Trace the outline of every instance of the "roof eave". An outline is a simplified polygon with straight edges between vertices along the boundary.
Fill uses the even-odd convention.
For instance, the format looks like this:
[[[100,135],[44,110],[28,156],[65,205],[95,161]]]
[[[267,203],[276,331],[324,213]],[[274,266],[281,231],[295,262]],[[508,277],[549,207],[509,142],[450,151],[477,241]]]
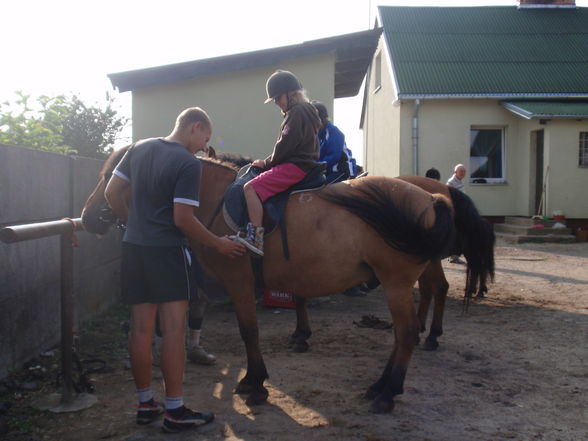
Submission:
[[[399,93],[398,96],[399,99],[413,100],[418,99],[499,99],[508,99],[517,98],[517,99],[534,98],[588,98],[588,92],[584,92],[580,93],[485,93],[473,94],[469,93],[465,94],[415,94]]]
[[[300,44],[186,62],[129,71],[107,74],[112,84],[120,92],[133,91],[141,88],[164,85],[208,75],[239,71],[251,68],[275,65],[290,59],[335,52],[336,56],[335,77],[335,98],[349,97],[357,95],[381,33],[383,29],[379,28],[354,33],[304,42]]]

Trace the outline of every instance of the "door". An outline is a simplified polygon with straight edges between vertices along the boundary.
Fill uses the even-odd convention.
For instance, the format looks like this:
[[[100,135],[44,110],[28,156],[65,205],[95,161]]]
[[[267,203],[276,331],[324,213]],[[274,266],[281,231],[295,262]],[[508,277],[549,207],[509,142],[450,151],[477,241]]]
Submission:
[[[535,177],[534,182],[534,193],[533,197],[534,199],[533,208],[534,206],[533,214],[543,214],[540,212],[544,211],[544,207],[545,201],[541,202],[543,197],[544,175],[544,130],[532,131],[532,159],[534,156],[534,173]]]

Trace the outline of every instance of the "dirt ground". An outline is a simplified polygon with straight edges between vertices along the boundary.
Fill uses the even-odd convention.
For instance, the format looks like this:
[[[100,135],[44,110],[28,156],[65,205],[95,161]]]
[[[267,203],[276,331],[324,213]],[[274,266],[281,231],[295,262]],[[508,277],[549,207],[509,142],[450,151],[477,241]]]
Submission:
[[[496,249],[496,279],[486,299],[473,302],[466,316],[461,313],[465,267],[444,262],[450,288],[440,349],[432,353],[416,348],[407,376],[404,395],[397,397],[393,413],[382,415],[371,414],[362,393],[379,377],[392,348],[392,330],[361,328],[354,325],[364,315],[374,315],[389,322],[390,317],[380,288],[363,297],[332,296],[311,301],[309,308],[313,332],[310,351],[304,354],[290,353],[285,343],[296,322],[293,310],[259,307],[261,343],[270,377],[266,384],[270,393],[268,403],[251,409],[232,391],[243,374],[246,360],[231,305],[217,305],[210,310],[205,323],[204,345],[219,358],[215,366],[186,365],[185,401],[189,406],[215,412],[216,421],[195,431],[172,435],[162,434],[159,421],[147,426],[134,425],[135,402],[134,387],[123,349],[107,360],[111,373],[94,375],[98,404],[79,413],[53,414],[43,423],[45,428],[27,440],[110,440],[114,441],[177,440],[392,441],[462,441],[518,440],[581,441],[588,438],[588,243],[566,244],[507,245],[499,243]],[[156,368],[155,390],[161,396],[161,375]]]

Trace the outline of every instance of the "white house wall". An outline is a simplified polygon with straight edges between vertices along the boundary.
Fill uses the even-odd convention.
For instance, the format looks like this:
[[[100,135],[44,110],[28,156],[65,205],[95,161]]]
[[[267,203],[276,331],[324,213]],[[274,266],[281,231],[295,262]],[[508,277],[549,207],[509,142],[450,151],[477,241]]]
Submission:
[[[400,172],[398,158],[400,154],[400,104],[396,102],[392,78],[391,78],[385,51],[382,51],[382,39],[375,54],[381,53],[381,81],[378,88],[376,84],[375,63],[371,65],[366,84],[367,99],[363,124],[364,146],[364,159],[365,169],[372,175],[397,176]]]
[[[133,140],[168,135],[173,127],[177,116],[183,109],[193,106],[203,107],[209,114],[213,122],[213,134],[210,144],[218,151],[239,153],[254,158],[263,158],[271,153],[277,136],[282,117],[276,105],[272,103],[263,104],[266,97],[265,86],[267,77],[277,69],[290,70],[298,76],[308,93],[309,98],[322,100],[332,113],[332,105],[334,98],[334,76],[335,54],[324,54],[320,56],[299,58],[283,64],[202,77],[172,84],[140,89],[133,91]]]
[[[547,179],[547,189],[546,202],[547,214],[551,216],[554,210],[561,210],[567,218],[588,218],[588,197],[585,192],[588,187],[588,168],[578,166],[579,148],[579,132],[588,132],[588,121],[558,120],[546,122],[545,127],[545,145],[544,149],[545,165],[549,165],[549,175]]]
[[[505,182],[496,184],[471,184],[468,175],[465,180],[465,191],[474,201],[482,214],[488,216],[529,216],[534,214],[535,164],[531,143],[531,132],[544,129],[544,167],[550,165],[550,175],[547,182],[546,208],[549,215],[555,210],[562,210],[568,218],[588,218],[588,205],[582,189],[588,188],[588,168],[578,167],[579,132],[588,130],[588,121],[553,120],[541,125],[537,119],[526,120],[506,110],[495,100],[421,100],[418,116],[418,174],[423,176],[428,168],[435,167],[441,172],[443,182],[450,178],[456,164],[463,163],[469,171],[470,128],[474,126],[481,127],[501,127],[505,129]],[[415,100],[402,100],[400,104],[391,100],[391,94],[385,90],[389,83],[384,83],[384,73],[382,89],[368,96],[364,126],[366,146],[367,170],[372,174],[392,177],[404,174],[413,174],[413,143],[412,130]]]

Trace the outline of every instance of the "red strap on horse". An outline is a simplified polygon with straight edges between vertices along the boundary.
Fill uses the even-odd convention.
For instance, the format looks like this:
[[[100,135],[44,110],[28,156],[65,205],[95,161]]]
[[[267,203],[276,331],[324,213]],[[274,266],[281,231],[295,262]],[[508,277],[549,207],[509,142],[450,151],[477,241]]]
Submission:
[[[65,217],[61,219],[66,220],[70,222],[72,226],[72,230],[70,236],[71,246],[74,248],[78,247],[79,245],[78,239],[75,233],[76,227],[75,223],[72,218],[67,217]]]

